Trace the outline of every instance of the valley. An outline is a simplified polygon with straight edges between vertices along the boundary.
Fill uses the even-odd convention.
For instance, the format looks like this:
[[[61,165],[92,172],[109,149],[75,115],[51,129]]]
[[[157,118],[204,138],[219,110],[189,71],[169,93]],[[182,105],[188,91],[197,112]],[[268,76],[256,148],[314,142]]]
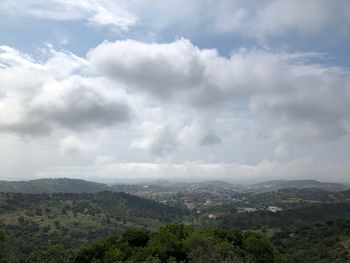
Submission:
[[[8,190],[0,194],[0,228],[5,236],[2,247],[4,252],[12,262],[25,262],[38,248],[46,250],[53,246],[61,246],[65,249],[78,249],[95,240],[108,237],[119,236],[129,229],[142,229],[155,232],[164,225],[180,222],[197,228],[214,229],[240,229],[240,231],[253,231],[268,237],[279,252],[288,254],[294,262],[326,262],[330,259],[340,259],[333,262],[346,262],[350,257],[348,250],[350,242],[350,190],[339,191],[347,188],[344,184],[341,188],[336,184],[336,191],[323,190],[322,183],[317,183],[319,187],[308,188],[299,183],[299,188],[294,187],[280,188],[267,191],[265,186],[261,188],[235,185],[218,181],[195,183],[184,183],[156,182],[147,184],[127,185],[106,185],[71,179],[46,179],[19,184],[15,182],[16,187],[7,182]],[[34,185],[31,189],[40,193],[26,193],[27,185]],[[41,192],[48,184],[51,186],[46,193]],[[84,192],[80,192],[87,185],[91,186]],[[17,193],[7,192],[17,188]],[[323,254],[315,253],[322,248]],[[315,245],[317,250],[311,249]],[[3,190],[5,186],[0,184]]]

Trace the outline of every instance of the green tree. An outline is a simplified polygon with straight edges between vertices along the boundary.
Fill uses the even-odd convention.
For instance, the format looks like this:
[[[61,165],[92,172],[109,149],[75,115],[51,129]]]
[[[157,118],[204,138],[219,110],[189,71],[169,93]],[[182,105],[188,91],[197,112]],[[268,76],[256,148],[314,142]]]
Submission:
[[[6,262],[4,261],[5,257],[5,253],[3,243],[5,239],[5,235],[4,232],[0,231],[0,262]]]
[[[71,255],[69,251],[64,249],[61,245],[53,245],[47,248],[35,248],[32,252],[27,258],[26,261],[32,263],[68,263],[72,261],[70,261]]]
[[[183,242],[184,239],[187,238],[192,231],[192,227],[186,226],[182,224],[171,224],[160,228],[159,232],[153,235],[149,242],[148,248],[151,254],[158,257],[163,261],[165,261],[172,257],[176,258],[179,261],[187,259],[187,252]]]
[[[274,251],[273,247],[271,243],[267,238],[260,234],[253,232],[247,232],[244,237],[244,239],[243,244],[244,248],[248,254],[248,262],[255,263],[269,263],[274,262]]]

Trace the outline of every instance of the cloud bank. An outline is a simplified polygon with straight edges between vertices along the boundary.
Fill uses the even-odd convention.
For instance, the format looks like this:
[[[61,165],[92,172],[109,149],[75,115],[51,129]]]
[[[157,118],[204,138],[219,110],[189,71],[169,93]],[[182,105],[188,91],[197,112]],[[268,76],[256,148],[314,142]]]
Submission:
[[[277,53],[260,50],[242,50],[234,53],[228,58],[219,55],[216,50],[200,49],[194,46],[187,39],[179,39],[174,42],[165,44],[148,44],[130,40],[103,43],[89,53],[88,59],[93,67],[97,72],[113,81],[125,83],[133,91],[144,92],[160,100],[188,107],[195,108],[197,112],[201,113],[202,109],[221,112],[227,110],[224,106],[235,105],[245,105],[247,110],[251,113],[262,126],[269,125],[271,136],[293,139],[318,140],[335,140],[349,135],[349,125],[348,106],[350,101],[349,78],[349,72],[341,68],[325,66],[312,62],[313,58],[319,54],[299,53]],[[170,133],[165,129],[163,133]],[[157,137],[162,138],[160,133]]]
[[[0,34],[0,152],[4,159],[0,166],[0,170],[17,176],[28,172],[15,164],[22,163],[29,169],[31,176],[85,176],[89,179],[107,177],[111,180],[119,178],[171,177],[216,178],[241,180],[286,177],[306,177],[347,180],[350,133],[349,105],[350,101],[350,77],[347,46],[349,36],[350,6],[346,0],[312,0],[308,1],[290,0],[253,1],[229,0],[188,1],[138,0],[123,1],[101,0],[72,1],[60,0],[43,0],[13,1],[5,0],[0,3],[1,25]],[[54,144],[54,150],[48,151],[27,143]],[[16,143],[7,139],[14,137]]]
[[[109,88],[104,79],[84,76],[80,71],[87,66],[86,61],[69,53],[53,52],[47,63],[40,63],[21,53],[3,45],[0,49],[0,59],[2,67],[0,71],[0,80],[1,84],[0,91],[0,129],[4,131],[11,131],[26,135],[43,135],[48,134],[58,129],[64,129],[77,130],[99,128],[129,121],[132,114],[125,95],[121,90]]]

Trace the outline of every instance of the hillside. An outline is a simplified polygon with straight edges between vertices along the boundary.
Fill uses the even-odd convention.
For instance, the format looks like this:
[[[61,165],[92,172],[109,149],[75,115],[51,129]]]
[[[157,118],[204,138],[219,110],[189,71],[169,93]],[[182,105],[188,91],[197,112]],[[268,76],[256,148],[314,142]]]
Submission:
[[[131,227],[140,227],[144,228],[155,229],[165,223],[170,223],[181,219],[188,214],[186,211],[166,206],[161,204],[124,193],[104,192],[100,192],[96,194],[85,193],[22,194],[16,193],[4,193],[0,194],[0,228],[5,232],[6,238],[6,247],[11,255],[22,258],[29,254],[36,246],[46,246],[48,243],[53,244],[60,244],[66,247],[75,247],[87,241],[106,236],[119,234]]]
[[[248,230],[254,229],[269,236],[275,246],[288,253],[296,263],[309,263],[320,262],[324,263],[333,262],[350,262],[350,203],[345,203],[323,204],[314,204],[294,209],[290,209],[274,213],[266,211],[259,211],[255,213],[233,214],[227,214],[218,219],[214,224],[226,228],[235,227]]]
[[[346,190],[350,188],[350,186],[345,185],[337,183],[320,182],[316,180],[275,180],[273,181],[269,181],[251,185],[247,186],[247,189],[251,191],[262,191],[260,192],[269,191],[274,191],[285,188],[300,188],[298,189],[307,188],[316,188],[321,189],[332,192],[337,192]]]
[[[0,181],[0,192],[17,193],[84,193],[94,193],[107,190],[110,188],[105,184],[97,183],[83,180],[79,179],[57,178],[58,179],[41,179],[25,181]]]
[[[339,220],[329,220],[325,222],[302,226],[293,230],[277,232],[271,237],[275,246],[289,253],[296,263],[312,263],[316,262],[321,263],[337,262],[341,263],[346,262],[350,262],[350,220],[341,219]]]
[[[194,230],[198,227],[205,227],[190,239],[179,240],[176,244],[183,244],[183,248],[188,248],[189,242],[199,242],[206,227],[210,229],[231,228],[239,228],[243,233],[252,231],[261,233],[270,238],[276,248],[291,255],[295,262],[347,262],[350,258],[348,253],[342,252],[349,248],[350,190],[335,193],[315,188],[285,188],[275,191],[252,192],[252,191],[238,193],[231,189],[220,188],[220,183],[208,183],[198,188],[190,187],[182,192],[167,192],[160,186],[154,187],[143,185],[118,185],[119,189],[134,190],[140,189],[158,199],[158,203],[129,194],[106,191],[95,193],[49,193],[35,194],[13,193],[0,193],[0,255],[3,248],[16,259],[23,260],[31,253],[33,260],[28,262],[47,262],[35,260],[43,255],[47,257],[55,253],[62,256],[71,256],[71,252],[89,256],[97,250],[102,253],[96,255],[99,260],[93,262],[105,262],[101,257],[109,257],[111,252],[109,248],[119,247],[120,235],[131,228],[140,228],[144,230],[156,230],[168,223],[181,222],[187,225],[192,222]],[[144,256],[159,257],[149,252],[154,246],[145,244],[142,249],[142,255],[125,252],[124,245],[120,247],[123,259]],[[223,243],[213,243],[209,248],[216,247],[222,252],[215,251],[207,256],[226,256],[220,249],[225,249],[227,243]],[[89,242],[101,238],[114,241],[106,247],[97,247]],[[173,256],[172,252],[162,252],[157,250],[153,253],[166,253],[166,257]],[[186,257],[190,260],[194,251],[187,251]],[[172,207],[160,203],[170,204],[172,199],[177,205]],[[5,233],[6,241],[1,241],[2,232]],[[279,207],[274,213],[269,207]],[[152,241],[155,234],[151,234],[147,237]],[[191,213],[180,207],[191,209]],[[173,242],[172,235],[168,242]],[[64,255],[59,254],[64,250]]]
[[[331,192],[338,192],[348,190],[350,186],[337,183],[331,183],[321,182],[314,180],[278,180],[249,185],[236,185],[222,181],[208,181],[193,183],[172,183],[165,180],[160,180],[147,184],[115,184],[111,186],[105,184],[87,181],[79,179],[56,178],[54,179],[41,179],[25,181],[0,181],[0,192],[15,193],[32,193],[36,194],[41,193],[95,193],[108,190],[109,191],[135,193],[144,191],[153,192],[170,192],[172,191],[181,192],[189,190],[202,191],[211,191],[217,189],[223,189],[236,192],[269,192],[287,188],[295,188],[299,189],[312,188],[325,190]]]

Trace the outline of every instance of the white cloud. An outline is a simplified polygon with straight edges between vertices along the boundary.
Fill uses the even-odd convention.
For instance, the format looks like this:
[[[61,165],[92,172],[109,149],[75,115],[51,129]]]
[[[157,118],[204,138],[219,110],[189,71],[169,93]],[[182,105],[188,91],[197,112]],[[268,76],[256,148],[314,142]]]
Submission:
[[[109,42],[104,42],[90,52],[88,58],[91,63],[98,73],[101,73],[113,79],[117,79],[137,88],[150,90],[155,94],[162,97],[168,97],[178,90],[187,89],[201,84],[204,67],[201,57],[207,55],[192,45],[187,39],[181,39],[172,43],[166,44],[149,44],[131,40],[117,41],[113,43]]]
[[[212,0],[194,0],[190,1],[182,0],[173,1],[169,0],[77,0],[73,1],[65,0],[3,0],[0,4],[0,11],[7,15],[32,17],[38,19],[46,19],[64,21],[81,20],[93,25],[110,26],[114,28],[142,30],[143,35],[150,34],[155,35],[157,39],[161,39],[164,34],[176,32],[177,35],[228,35],[237,34],[252,37],[273,37],[295,32],[310,34],[317,34],[331,27],[337,28],[339,32],[347,34],[347,29],[350,23],[350,6],[347,0],[335,0],[331,1],[323,0],[277,0],[263,1],[253,0],[248,2],[241,0],[222,0],[218,1]]]
[[[19,0],[15,1],[5,0],[0,3],[0,10],[9,14],[33,17],[39,19],[60,20],[64,21],[75,20],[84,20],[94,25],[102,25],[115,26],[124,30],[136,23],[136,17],[126,10],[124,1],[114,0],[77,0],[73,1],[65,0]]]
[[[128,2],[128,8],[132,12],[139,18],[139,25],[141,25],[149,31],[157,33],[161,35],[165,33],[175,31],[180,35],[198,35],[198,31],[201,36],[206,35],[225,35],[232,36],[232,34],[254,37],[270,37],[279,36],[295,32],[304,34],[305,38],[309,34],[319,34],[332,27],[337,29],[340,34],[346,33],[350,23],[349,15],[350,11],[350,6],[347,0],[336,0],[332,1],[322,0],[273,0],[265,1],[219,0],[221,1],[209,0],[205,1],[197,0],[188,1],[182,0],[175,1],[153,0],[137,0]]]
[[[178,140],[183,146],[199,145],[203,146],[210,145],[220,144],[221,140],[216,133],[215,129],[207,122],[209,121],[199,120],[193,120],[190,124],[183,127],[178,133]]]
[[[85,77],[78,74],[87,65],[86,61],[70,53],[51,51],[49,60],[45,63],[35,61],[17,51],[7,47],[1,47],[0,60],[4,66],[0,71],[0,118],[0,130],[35,135],[46,134],[61,128],[75,130],[88,129],[97,127],[109,126],[130,120],[131,111],[128,105],[126,95],[122,90],[110,88],[105,80],[94,77]]]
[[[284,0],[280,1],[270,1],[265,7],[258,11],[257,19],[255,29],[258,33],[265,34],[281,34],[288,30],[294,30],[308,33],[317,32],[319,31],[331,20],[334,6],[333,1],[313,0],[308,1],[296,0]]]
[[[88,151],[92,149],[92,145],[90,145],[84,142],[79,138],[75,135],[70,135],[63,138],[60,143],[60,150],[65,154],[71,154],[75,153]]]
[[[148,44],[129,40],[103,43],[89,53],[88,59],[98,72],[113,80],[122,81],[134,90],[150,93],[161,100],[170,101],[174,104],[189,106],[200,109],[222,110],[230,104],[246,105],[246,110],[252,112],[258,121],[266,121],[262,126],[269,125],[270,135],[294,134],[296,139],[300,133],[304,138],[312,138],[317,140],[330,139],[337,139],[349,133],[348,127],[349,119],[347,112],[347,106],[350,100],[349,83],[350,73],[342,68],[322,66],[311,62],[316,54],[302,53],[291,54],[285,53],[277,53],[255,50],[242,50],[235,52],[228,58],[220,56],[215,50],[202,50],[192,45],[188,40],[181,39],[167,44]],[[175,129],[164,128],[155,138],[169,138],[170,131]],[[144,146],[157,145],[152,139],[139,144]],[[167,142],[168,148],[173,148],[173,143]]]
[[[134,149],[139,149],[150,152],[159,157],[163,158],[173,154],[181,150],[190,150],[199,147],[221,144],[221,140],[218,136],[215,129],[208,122],[203,114],[202,119],[195,119],[198,118],[198,113],[191,114],[189,110],[184,109],[184,112],[174,109],[173,110],[173,116],[159,116],[154,119],[150,115],[142,124],[142,129],[143,135],[139,138],[135,139],[130,143],[130,147]]]
[[[257,34],[264,35],[279,35],[293,31],[304,33],[318,33],[330,26],[340,27],[349,26],[350,20],[347,13],[350,7],[348,1],[338,0],[333,1],[321,0],[310,0],[306,1],[300,0],[274,0],[268,2],[263,8],[257,11],[257,15],[254,24],[254,29]]]
[[[133,148],[145,150],[150,151],[150,152],[159,156],[165,156],[170,154],[174,152],[178,149],[178,144],[176,136],[173,131],[170,130],[169,127],[165,126],[158,129],[148,136],[144,138],[138,139],[132,141],[130,146]]]
[[[242,26],[249,21],[249,11],[242,1],[228,0],[222,0],[218,1],[212,0],[194,0],[190,1],[182,0],[173,1],[161,0],[133,0],[128,2],[128,9],[135,14],[139,19],[138,25],[145,27],[151,32],[162,33],[173,31],[179,32],[179,35],[187,35],[187,33],[199,34],[225,34],[240,31]]]
[[[138,90],[149,92],[158,97],[167,99],[175,95],[200,106],[207,105],[224,100],[228,97],[239,96],[258,90],[269,89],[274,86],[276,81],[280,81],[285,77],[287,64],[283,61],[283,56],[271,53],[259,51],[246,52],[244,50],[234,54],[230,58],[222,57],[213,49],[200,49],[184,38],[171,43],[161,44],[153,43],[149,44],[131,40],[117,41],[113,43],[105,42],[89,52],[88,58],[92,65],[98,73],[102,74],[112,79],[124,82],[129,86]]]
[[[108,176],[113,180],[116,173],[136,178],[144,176],[179,175],[209,178],[216,174],[218,178],[269,178],[270,174],[288,177],[297,174],[304,177],[312,165],[329,163],[325,170],[315,168],[315,177],[324,178],[331,167],[336,167],[340,178],[344,178],[346,168],[339,163],[350,153],[346,146],[350,135],[350,118],[348,114],[348,106],[350,102],[350,73],[345,68],[316,64],[318,56],[327,59],[322,53],[290,53],[251,49],[234,50],[228,58],[223,56],[213,49],[201,49],[182,37],[170,43],[148,43],[132,40],[122,40],[114,42],[104,42],[90,51],[85,59],[64,51],[58,52],[48,45],[46,52],[47,59],[41,62],[9,47],[1,47],[0,58],[0,131],[34,135],[52,135],[71,151],[84,149],[84,140],[77,134],[90,134],[90,140],[95,141],[92,132],[105,131],[110,136],[98,146],[98,158],[75,170],[65,167],[51,170],[41,175],[85,174],[89,178]],[[148,162],[115,163],[115,156],[126,154]],[[161,161],[167,160],[169,165],[150,163],[154,155]],[[186,163],[186,160],[201,160],[198,162]],[[119,129],[121,123],[129,124]]]
[[[116,158],[110,155],[98,155],[95,159],[94,164],[97,165],[104,165],[112,163],[116,161],[115,158],[116,160]]]
[[[304,53],[278,53],[256,50],[240,50],[235,52],[228,58],[219,55],[216,50],[199,49],[186,39],[179,39],[171,43],[160,44],[154,43],[149,44],[131,40],[105,42],[89,52],[87,60],[66,52],[57,52],[51,47],[47,50],[49,58],[46,62],[40,63],[26,55],[8,47],[1,47],[0,60],[3,66],[0,70],[0,95],[0,115],[3,116],[0,123],[2,130],[13,131],[26,134],[46,134],[59,129],[78,130],[108,127],[130,120],[131,116],[129,101],[133,101],[143,124],[139,126],[132,126],[142,134],[130,139],[132,148],[146,150],[161,156],[172,154],[180,149],[217,144],[224,139],[219,137],[221,127],[214,120],[221,112],[233,118],[230,106],[242,107],[241,112],[249,113],[254,119],[257,134],[262,133],[275,140],[300,141],[308,140],[319,141],[336,141],[348,135],[350,120],[347,113],[347,106],[350,102],[349,79],[350,73],[341,68],[322,66],[311,62],[317,54]],[[97,75],[92,75],[90,66],[94,68]],[[154,100],[144,94],[149,94],[158,100]],[[162,109],[161,114],[155,109]]]

